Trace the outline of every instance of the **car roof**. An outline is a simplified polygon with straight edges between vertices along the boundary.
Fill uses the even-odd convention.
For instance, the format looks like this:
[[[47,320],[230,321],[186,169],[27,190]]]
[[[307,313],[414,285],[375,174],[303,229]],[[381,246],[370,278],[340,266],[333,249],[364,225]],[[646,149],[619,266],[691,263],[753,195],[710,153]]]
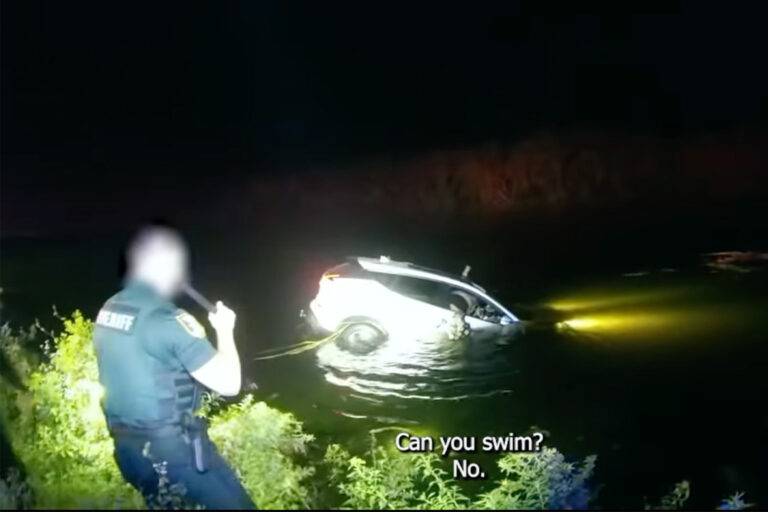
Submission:
[[[384,255],[379,258],[359,257],[350,257],[349,261],[356,262],[360,267],[369,272],[396,275],[400,275],[447,283],[475,291],[515,321],[518,320],[516,316],[488,294],[482,287],[462,276],[456,275],[425,267],[418,266],[408,262],[394,261]]]
[[[447,279],[463,283],[485,293],[485,289],[463,276],[413,264],[409,262],[391,260],[389,257],[381,256],[380,258],[360,257],[352,257],[351,259],[356,261],[366,270],[373,272],[377,272],[398,275],[406,275],[411,277],[427,279],[428,281],[432,277],[444,278],[438,280],[443,281]]]

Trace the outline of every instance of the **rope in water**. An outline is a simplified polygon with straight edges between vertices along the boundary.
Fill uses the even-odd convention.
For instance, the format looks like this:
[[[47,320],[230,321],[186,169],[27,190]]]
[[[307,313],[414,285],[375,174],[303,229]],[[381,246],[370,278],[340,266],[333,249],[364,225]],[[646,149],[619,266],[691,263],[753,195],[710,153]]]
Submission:
[[[266,360],[281,357],[301,354],[302,353],[314,349],[327,342],[334,340],[343,329],[336,330],[338,331],[320,340],[310,340],[283,347],[262,351],[261,354],[253,358],[255,360]]]

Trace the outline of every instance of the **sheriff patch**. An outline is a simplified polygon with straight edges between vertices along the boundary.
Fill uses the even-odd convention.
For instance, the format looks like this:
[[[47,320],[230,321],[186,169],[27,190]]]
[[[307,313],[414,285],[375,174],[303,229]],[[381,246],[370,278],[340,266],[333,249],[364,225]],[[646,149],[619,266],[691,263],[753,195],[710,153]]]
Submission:
[[[120,331],[129,334],[133,332],[136,318],[138,311],[136,308],[120,304],[110,304],[100,310],[95,321],[97,325]]]
[[[198,338],[205,338],[206,335],[204,327],[195,319],[195,317],[185,311],[181,310],[175,317],[178,323],[192,336]]]

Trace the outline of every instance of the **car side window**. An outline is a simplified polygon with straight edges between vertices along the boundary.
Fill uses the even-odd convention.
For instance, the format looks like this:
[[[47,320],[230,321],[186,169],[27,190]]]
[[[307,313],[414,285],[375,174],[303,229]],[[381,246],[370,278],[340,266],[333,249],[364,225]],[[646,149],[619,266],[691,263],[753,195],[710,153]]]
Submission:
[[[486,321],[500,324],[504,315],[498,308],[483,298],[470,291],[444,283],[406,276],[379,274],[375,274],[377,280],[392,290],[406,296],[432,305]]]
[[[381,273],[372,272],[370,275],[372,277],[377,281],[386,287],[395,291],[397,291],[395,287],[395,280],[399,277],[394,275]]]
[[[438,282],[415,278],[407,276],[397,276],[393,275],[392,278],[386,286],[395,291],[411,298],[439,306],[444,307],[441,303],[443,284]]]
[[[455,309],[462,311],[468,316],[495,323],[500,323],[505,315],[498,308],[482,297],[464,289],[458,288],[451,288],[451,303]]]

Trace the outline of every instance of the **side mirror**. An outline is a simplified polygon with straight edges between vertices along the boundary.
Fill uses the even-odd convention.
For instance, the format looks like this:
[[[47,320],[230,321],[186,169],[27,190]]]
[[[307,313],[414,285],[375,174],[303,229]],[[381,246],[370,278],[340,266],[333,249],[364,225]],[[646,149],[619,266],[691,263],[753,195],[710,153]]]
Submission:
[[[510,325],[513,323],[514,323],[512,319],[511,318],[507,316],[503,316],[500,321],[501,325]]]

